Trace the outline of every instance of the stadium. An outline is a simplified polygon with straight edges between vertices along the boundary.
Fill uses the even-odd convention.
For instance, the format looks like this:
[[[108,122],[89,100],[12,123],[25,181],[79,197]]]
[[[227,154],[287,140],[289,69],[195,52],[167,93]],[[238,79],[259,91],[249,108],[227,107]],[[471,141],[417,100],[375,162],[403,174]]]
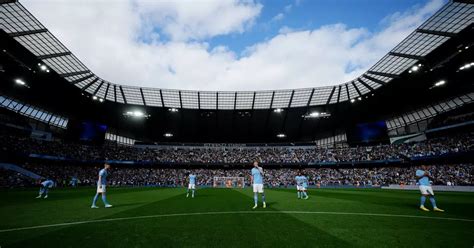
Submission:
[[[341,1],[338,7],[331,1],[100,1],[34,1],[0,0],[1,21],[0,44],[0,247],[315,247],[472,247],[474,243],[474,17],[474,2],[465,0],[401,1]]]

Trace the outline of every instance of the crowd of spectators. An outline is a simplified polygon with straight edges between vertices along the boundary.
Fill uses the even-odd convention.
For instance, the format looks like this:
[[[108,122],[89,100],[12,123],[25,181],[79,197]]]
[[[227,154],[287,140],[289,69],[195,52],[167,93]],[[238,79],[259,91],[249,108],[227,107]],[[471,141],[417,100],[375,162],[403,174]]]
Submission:
[[[33,186],[35,183],[35,181],[28,177],[20,173],[13,171],[0,168],[0,188],[19,187],[24,187]]]
[[[319,148],[314,146],[302,147],[181,147],[158,146],[152,147],[143,147],[112,145],[87,145],[76,143],[66,143],[58,141],[43,141],[35,139],[3,135],[0,149],[6,152],[11,152],[19,154],[39,154],[79,160],[107,160],[140,161],[167,163],[204,163],[229,164],[250,163],[257,158],[263,163],[297,163],[346,162],[384,160],[402,159],[408,157],[432,156],[473,150],[474,135],[470,133],[461,136],[447,137],[432,139],[423,142],[413,143],[384,145],[340,148]]]
[[[9,135],[0,135],[0,154],[15,154],[20,155],[38,154],[84,161],[118,160],[123,161],[141,161],[181,165],[189,163],[216,164],[250,164],[256,159],[265,164],[296,164],[330,162],[350,162],[401,159],[448,154],[473,150],[474,138],[473,132],[460,136],[442,137],[415,143],[340,148],[296,147],[167,147],[160,146],[146,147],[121,146],[106,144],[99,146],[53,141],[48,141]],[[213,186],[214,177],[244,177],[249,184],[249,169],[197,169],[193,170],[137,166],[133,167],[129,166],[115,166],[110,175],[110,184],[116,186],[126,185],[131,186],[179,186],[185,184],[187,174],[192,172],[198,175],[198,185]],[[375,167],[371,168],[308,168],[303,171],[310,180],[310,185],[329,186],[364,186],[398,184],[415,184],[414,167]],[[81,185],[94,185],[97,179],[97,173],[100,168],[83,163],[68,161],[44,161],[27,163],[20,165],[41,176],[55,180],[59,186],[67,186],[73,177],[77,178]],[[457,166],[441,165],[431,167],[435,178],[434,184],[473,185],[473,164],[455,165]],[[267,186],[276,187],[287,187],[293,184],[297,169],[283,168],[279,169],[267,169],[265,177]],[[18,173],[2,170],[0,176],[0,187],[21,186],[29,186],[35,183]]]
[[[197,185],[213,187],[215,177],[243,177],[248,186],[250,182],[250,167],[246,169],[177,169],[149,167],[145,168],[114,166],[109,172],[108,181],[111,186],[155,186],[168,187],[185,186],[187,182],[187,176],[192,173],[197,175]],[[310,186],[322,187],[331,186],[354,186],[358,187],[371,186],[380,186],[394,184],[412,185],[416,184],[415,173],[416,167],[375,167],[371,168],[307,168],[300,171],[308,177]],[[78,179],[79,185],[95,185],[100,167],[88,165],[68,165],[61,163],[53,165],[26,163],[22,167],[46,178],[52,179],[61,187],[68,186],[73,177]],[[432,184],[445,185],[474,185],[474,164],[462,164],[460,165],[441,165],[431,166],[430,171],[435,179]],[[294,178],[300,170],[288,168],[280,168],[278,169],[265,169],[265,184],[269,187],[288,187],[295,184]],[[2,185],[19,186],[28,185],[25,178],[11,173],[4,177],[2,172]]]

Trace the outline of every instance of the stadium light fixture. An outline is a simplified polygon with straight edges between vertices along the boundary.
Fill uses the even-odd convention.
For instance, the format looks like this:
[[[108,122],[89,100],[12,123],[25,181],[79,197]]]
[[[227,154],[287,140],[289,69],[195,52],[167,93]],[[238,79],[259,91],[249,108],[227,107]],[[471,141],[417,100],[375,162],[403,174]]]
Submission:
[[[284,111],[285,110],[281,108],[277,108],[273,110],[273,112],[278,113],[280,113]]]
[[[102,103],[102,102],[106,101],[102,98],[100,97],[94,95],[93,97],[92,95],[92,99],[95,101],[98,101]],[[83,93],[82,95],[84,95]]]
[[[178,109],[176,108],[169,108],[168,110],[171,112],[178,112]]]
[[[173,134],[171,133],[164,133],[163,136],[167,138],[169,138],[173,137]]]
[[[320,112],[315,111],[308,113],[305,115],[303,115],[303,118],[322,118],[331,116],[331,114],[326,112]]]
[[[446,81],[445,80],[441,80],[437,82],[434,84],[434,87],[438,87],[446,84]]]
[[[353,103],[355,102],[355,99],[351,99],[350,102]]]
[[[474,62],[469,63],[465,64],[458,69],[461,70],[471,69],[469,68],[474,67]]]
[[[104,103],[104,99],[96,96],[94,96],[96,95],[92,96],[92,98],[94,101],[98,101],[102,103],[103,101]]]
[[[419,71],[419,70],[422,66],[422,64],[420,64],[412,66],[410,70],[409,69],[409,73],[415,72]]]
[[[47,66],[43,64],[39,64],[39,66],[40,70],[45,72],[49,72],[49,70]]]
[[[22,86],[26,86],[26,82],[25,82],[21,79],[18,78],[14,80],[15,83]]]
[[[278,138],[284,138],[287,136],[285,134],[281,133],[280,133],[275,136]]]
[[[128,111],[123,114],[127,117],[140,118],[146,118],[150,116],[143,112],[138,110],[133,110],[135,111]]]

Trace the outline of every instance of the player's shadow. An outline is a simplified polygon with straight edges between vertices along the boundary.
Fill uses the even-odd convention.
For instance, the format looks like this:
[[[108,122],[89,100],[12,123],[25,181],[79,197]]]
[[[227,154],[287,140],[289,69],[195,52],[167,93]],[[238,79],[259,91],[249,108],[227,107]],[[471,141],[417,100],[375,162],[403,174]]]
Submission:
[[[139,202],[135,203],[121,204],[117,204],[113,205],[113,208],[123,208],[131,206],[142,205],[146,203],[143,202]]]
[[[266,204],[267,208],[269,208],[274,207],[279,205],[279,203],[275,201],[267,201]]]

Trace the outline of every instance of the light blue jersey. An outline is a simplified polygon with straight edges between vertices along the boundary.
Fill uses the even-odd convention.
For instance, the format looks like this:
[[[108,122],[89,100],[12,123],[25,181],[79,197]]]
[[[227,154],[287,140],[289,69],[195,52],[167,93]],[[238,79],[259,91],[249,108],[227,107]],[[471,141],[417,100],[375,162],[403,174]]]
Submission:
[[[260,170],[254,167],[255,168],[252,168],[251,172],[253,179],[253,184],[263,184],[263,176],[260,171]]]
[[[108,174],[106,169],[104,168],[105,169],[101,169],[99,173],[100,178],[101,176],[101,181],[97,183],[100,183],[102,185],[106,185],[107,183],[107,176]]]
[[[427,176],[422,176],[426,173],[425,172],[424,170],[418,170],[416,171],[416,175],[417,177],[421,177],[418,181],[419,185],[426,186],[430,186],[429,177]]]
[[[301,176],[302,184],[303,187],[306,188],[308,187],[308,178],[307,180],[306,176]]]
[[[303,184],[303,176],[296,176],[295,179],[297,186],[302,186]]]
[[[51,180],[47,180],[41,183],[43,187],[52,188],[54,184],[55,183]]]
[[[192,184],[196,184],[196,175],[192,174],[190,174],[189,177],[189,183]]]

